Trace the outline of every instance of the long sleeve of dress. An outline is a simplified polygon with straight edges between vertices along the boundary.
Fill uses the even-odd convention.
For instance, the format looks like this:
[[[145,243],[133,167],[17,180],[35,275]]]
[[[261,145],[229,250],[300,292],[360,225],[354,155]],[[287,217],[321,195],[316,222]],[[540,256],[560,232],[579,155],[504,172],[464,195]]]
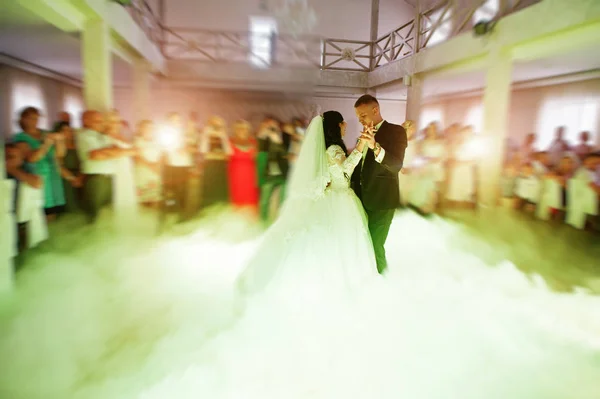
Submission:
[[[345,174],[349,176],[351,175],[361,159],[362,159],[362,153],[355,149],[347,158],[346,155],[341,147],[336,145],[332,145],[327,149],[327,153],[330,164],[336,164],[340,166]]]

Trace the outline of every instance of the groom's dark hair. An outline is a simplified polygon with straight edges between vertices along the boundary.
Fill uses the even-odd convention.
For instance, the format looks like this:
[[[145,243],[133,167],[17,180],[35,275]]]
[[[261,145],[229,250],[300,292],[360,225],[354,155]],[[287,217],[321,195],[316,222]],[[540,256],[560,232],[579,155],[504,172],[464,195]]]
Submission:
[[[379,107],[379,103],[378,101],[374,96],[367,94],[365,94],[358,98],[354,105],[354,108],[364,105],[369,104],[377,104]]]

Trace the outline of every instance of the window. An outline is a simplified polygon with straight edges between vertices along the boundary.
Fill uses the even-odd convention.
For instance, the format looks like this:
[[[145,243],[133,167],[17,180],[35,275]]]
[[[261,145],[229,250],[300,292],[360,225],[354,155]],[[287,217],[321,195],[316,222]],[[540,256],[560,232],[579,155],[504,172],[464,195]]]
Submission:
[[[26,74],[22,74],[13,81],[11,90],[12,92],[11,115],[14,121],[13,125],[16,129],[16,133],[22,130],[19,125],[19,120],[20,112],[25,108],[30,106],[38,109],[41,114],[38,126],[43,129],[47,129],[49,128],[48,124],[46,103],[39,79],[38,77]]]
[[[444,113],[442,107],[424,107],[421,112],[420,116],[419,125],[419,130],[423,129],[432,122],[437,122],[441,128],[444,124]]]
[[[492,20],[495,17],[499,10],[499,0],[487,0],[473,13],[473,23],[475,24],[479,22]]]
[[[431,31],[428,30],[434,27],[443,15],[443,21],[436,27],[428,41],[426,46],[432,46],[448,39],[452,32],[452,9],[448,9],[444,14],[445,7],[442,7],[432,13],[429,18],[425,18],[425,28],[429,31],[424,35],[423,40],[426,40]]]
[[[249,60],[252,65],[261,68],[266,68],[270,66],[272,62],[273,48],[273,40],[274,36],[277,32],[277,23],[273,18],[263,17],[250,17],[250,30],[251,34],[250,39],[250,47]]]
[[[469,109],[464,124],[467,126],[472,126],[474,133],[481,133],[483,128],[483,105],[478,105]]]
[[[574,98],[568,99],[550,99],[545,102],[538,113],[537,130],[538,139],[536,145],[540,149],[547,149],[555,137],[555,129],[560,126],[566,126],[565,138],[570,144],[574,145],[579,142],[579,134],[586,130],[590,132],[590,142],[596,142],[598,123],[598,111],[600,107],[600,98]]]
[[[84,110],[84,106],[81,97],[73,93],[65,94],[64,105],[63,109],[71,115],[71,126],[75,128],[80,128],[81,116]]]

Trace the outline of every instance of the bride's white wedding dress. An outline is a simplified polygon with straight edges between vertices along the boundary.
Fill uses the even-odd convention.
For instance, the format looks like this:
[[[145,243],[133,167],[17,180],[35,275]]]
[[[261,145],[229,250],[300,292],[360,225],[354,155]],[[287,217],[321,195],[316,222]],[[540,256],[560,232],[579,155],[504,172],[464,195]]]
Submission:
[[[267,232],[258,250],[239,280],[240,289],[246,295],[268,297],[271,301],[276,295],[282,303],[291,296],[296,304],[301,296],[306,301],[320,301],[327,297],[330,301],[335,295],[339,298],[353,297],[366,283],[377,275],[376,263],[366,218],[360,201],[350,187],[349,177],[363,155],[355,150],[347,157],[341,146],[333,145],[326,150],[329,184],[324,191],[318,191],[315,195],[289,199],[279,218]]]

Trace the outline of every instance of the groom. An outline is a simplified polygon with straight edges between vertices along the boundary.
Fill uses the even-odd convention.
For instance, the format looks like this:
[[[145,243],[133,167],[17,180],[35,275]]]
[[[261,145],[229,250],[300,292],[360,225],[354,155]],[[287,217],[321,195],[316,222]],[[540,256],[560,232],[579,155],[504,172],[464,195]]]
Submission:
[[[366,144],[363,151],[363,158],[356,168],[352,176],[352,187],[359,199],[360,198],[368,218],[368,225],[374,248],[378,270],[380,274],[386,270],[387,262],[384,246],[396,208],[400,206],[399,181],[398,176],[403,164],[405,152],[407,145],[407,135],[404,127],[386,122],[381,116],[379,104],[376,98],[368,94],[360,97],[354,105],[356,114],[363,127],[359,140],[364,140]]]

